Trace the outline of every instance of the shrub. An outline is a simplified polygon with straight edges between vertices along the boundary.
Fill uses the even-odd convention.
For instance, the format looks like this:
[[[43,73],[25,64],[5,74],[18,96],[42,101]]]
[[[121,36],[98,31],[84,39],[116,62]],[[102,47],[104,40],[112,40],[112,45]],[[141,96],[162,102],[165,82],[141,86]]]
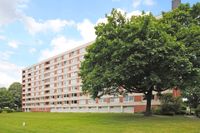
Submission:
[[[2,113],[2,109],[0,109],[0,113]]]
[[[2,110],[5,112],[10,113],[14,112],[14,110],[7,107],[6,107]]]
[[[156,108],[154,109],[153,107],[152,112],[152,113],[156,115],[161,115],[161,108],[160,107]]]
[[[183,112],[182,110],[181,112],[182,102],[182,101],[180,97],[173,97],[173,95],[169,93],[170,94],[163,94],[160,99],[161,100],[160,113],[164,115],[169,115],[182,114]]]
[[[195,111],[196,116],[200,118],[200,106],[199,104]]]

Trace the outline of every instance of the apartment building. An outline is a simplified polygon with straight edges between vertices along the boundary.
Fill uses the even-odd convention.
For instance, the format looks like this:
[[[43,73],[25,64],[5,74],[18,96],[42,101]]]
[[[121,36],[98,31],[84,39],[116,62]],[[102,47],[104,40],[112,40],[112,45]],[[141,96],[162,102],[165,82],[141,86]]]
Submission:
[[[86,47],[92,43],[88,43],[53,57],[45,60],[26,68],[22,70],[22,107],[23,111],[28,112],[139,112],[145,110],[146,101],[142,94],[128,94],[124,96],[115,96],[107,95],[95,100],[91,99],[89,95],[84,95],[82,92],[81,84],[81,79],[78,74],[81,63],[84,59],[84,55],[86,52]],[[152,103],[153,106],[159,105],[159,101],[156,95],[154,95]]]

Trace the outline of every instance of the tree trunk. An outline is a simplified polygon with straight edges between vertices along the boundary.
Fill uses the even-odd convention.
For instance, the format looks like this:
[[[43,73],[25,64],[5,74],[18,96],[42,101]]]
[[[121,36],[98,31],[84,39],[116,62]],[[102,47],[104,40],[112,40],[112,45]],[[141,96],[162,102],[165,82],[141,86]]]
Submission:
[[[146,109],[145,116],[151,116],[152,114],[151,109],[151,105],[152,93],[152,89],[150,89],[146,95],[147,104],[146,105]]]

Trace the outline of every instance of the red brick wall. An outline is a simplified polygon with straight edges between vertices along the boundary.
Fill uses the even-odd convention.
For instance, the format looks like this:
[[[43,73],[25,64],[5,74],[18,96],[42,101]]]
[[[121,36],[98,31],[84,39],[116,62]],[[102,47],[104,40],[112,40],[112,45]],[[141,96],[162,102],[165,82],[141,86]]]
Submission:
[[[146,109],[146,105],[138,105],[134,106],[134,112],[144,112]],[[158,105],[152,105],[152,109],[153,107],[154,109],[158,107]]]
[[[181,95],[180,89],[176,88],[174,88],[173,91],[173,96],[176,97],[182,96]]]
[[[141,112],[145,111],[146,107],[145,105],[137,105],[135,106],[134,107],[134,112]]]
[[[134,96],[134,100],[135,102],[139,102],[142,101],[143,96]]]

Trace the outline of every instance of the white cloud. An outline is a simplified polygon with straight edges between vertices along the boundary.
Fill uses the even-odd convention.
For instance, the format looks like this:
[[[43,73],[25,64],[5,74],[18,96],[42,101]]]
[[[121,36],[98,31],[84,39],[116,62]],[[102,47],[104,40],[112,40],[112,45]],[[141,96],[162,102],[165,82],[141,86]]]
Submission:
[[[21,42],[15,40],[11,40],[13,41],[8,42],[8,45],[11,47],[16,49],[17,48],[19,47],[17,46],[21,44]]]
[[[6,39],[6,37],[2,35],[0,35],[0,40],[5,41]]]
[[[11,57],[10,56],[14,54],[12,51],[0,51],[0,54],[1,60],[7,60]]]
[[[117,11],[119,11],[123,14],[127,13],[126,14],[126,17],[129,18],[131,18],[131,16],[137,16],[142,15],[142,11],[138,10],[130,11],[132,12],[127,12],[126,10],[119,8],[117,8]],[[99,18],[96,23],[96,25],[100,23],[107,23],[107,18]],[[146,14],[149,14],[151,12],[147,11]]]
[[[52,39],[50,46],[51,46],[51,49],[45,49],[41,51],[41,55],[39,59],[40,60],[42,60],[56,55],[71,49],[83,44],[87,42],[85,41],[78,41],[73,39],[69,39],[62,35],[60,36],[58,36]]]
[[[94,24],[87,19],[84,19],[81,23],[77,23],[76,26],[77,30],[79,31],[82,38],[83,39],[79,40],[68,38],[63,35],[57,36],[54,38],[52,40],[50,44],[51,48],[42,50],[41,52],[41,56],[40,56],[39,60],[42,60],[56,55],[71,49],[83,44],[84,44],[91,41],[95,40],[96,36],[95,34],[95,30],[94,28],[95,24]]]
[[[144,5],[151,6],[155,5],[155,1],[153,0],[144,0],[143,4],[144,2]]]
[[[136,8],[143,4],[143,5],[147,6],[151,6],[155,5],[155,1],[153,0],[133,0],[133,3],[132,4],[134,8]]]
[[[49,31],[58,32],[62,30],[65,26],[71,26],[75,24],[73,23],[75,22],[71,21],[56,19],[48,20],[40,22],[37,22],[34,18],[26,16],[24,16],[22,20],[24,22],[25,26],[30,34],[34,34],[33,35],[40,32],[45,32]]]
[[[141,5],[142,1],[143,0],[133,0],[133,3],[132,4],[134,8],[136,8]]]
[[[19,82],[21,82],[21,71],[22,67],[16,65],[7,61],[4,61],[0,60],[0,76],[1,74],[0,79],[0,87],[5,87],[3,86],[7,87],[12,83],[16,81]]]
[[[16,20],[20,18],[22,14],[22,12],[20,6],[21,5],[26,5],[28,1],[29,0],[0,0],[0,26],[7,24]]]
[[[35,53],[37,51],[36,48],[30,48],[29,51],[31,54]]]
[[[99,18],[96,23],[96,25],[100,23],[107,23],[107,18]]]
[[[77,29],[80,33],[83,38],[83,40],[87,42],[92,41],[96,38],[94,26],[96,26],[91,22],[89,21],[91,20],[85,19],[84,18],[83,22],[77,24]]]

